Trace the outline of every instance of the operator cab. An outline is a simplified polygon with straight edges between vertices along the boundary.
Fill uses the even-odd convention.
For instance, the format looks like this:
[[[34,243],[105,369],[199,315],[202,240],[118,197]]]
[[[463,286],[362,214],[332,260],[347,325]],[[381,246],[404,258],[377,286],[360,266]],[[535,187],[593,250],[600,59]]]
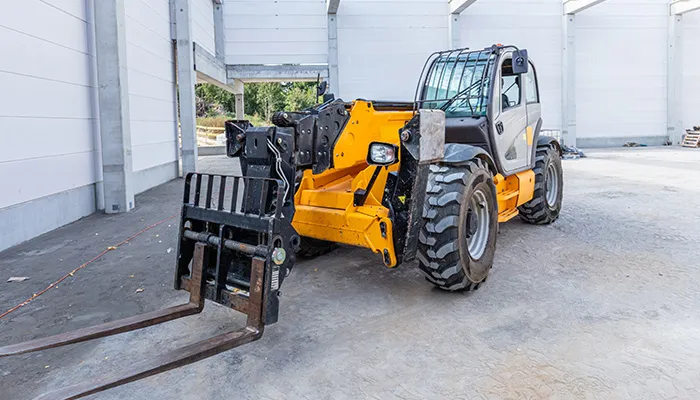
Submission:
[[[428,60],[416,92],[419,97],[418,107],[425,109],[442,109],[446,116],[446,143],[462,143],[481,147],[491,155],[499,172],[508,175],[531,168],[534,161],[534,152],[541,125],[541,108],[535,67],[524,49],[519,49],[514,46],[493,46],[479,51],[457,50],[435,53]]]

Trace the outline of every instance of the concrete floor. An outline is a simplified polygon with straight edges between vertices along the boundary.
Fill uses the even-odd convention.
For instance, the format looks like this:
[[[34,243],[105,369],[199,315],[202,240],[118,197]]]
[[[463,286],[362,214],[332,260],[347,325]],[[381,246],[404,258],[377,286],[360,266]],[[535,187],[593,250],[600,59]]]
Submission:
[[[447,294],[432,289],[412,263],[392,271],[383,267],[379,257],[362,249],[340,248],[324,258],[299,263],[283,288],[280,323],[270,326],[261,340],[218,356],[94,396],[100,399],[556,399],[700,399],[700,217],[698,210],[700,152],[686,149],[646,148],[590,151],[586,159],[565,161],[565,192],[563,216],[552,226],[536,227],[513,221],[502,226],[492,278],[479,291],[469,294]],[[172,305],[185,300],[187,295],[171,290],[176,244],[175,218],[111,253],[21,309],[0,320],[0,344],[45,336]],[[202,314],[137,332],[24,356],[0,359],[0,398],[21,400],[127,366],[133,362],[243,325],[243,315],[210,303]],[[138,196],[136,211],[120,216],[94,215],[0,254],[0,311],[10,308],[106,248],[148,225],[178,212],[182,181],[174,181]],[[212,157],[202,161],[206,170],[230,169],[230,160]],[[23,283],[4,283],[9,276],[31,276]]]

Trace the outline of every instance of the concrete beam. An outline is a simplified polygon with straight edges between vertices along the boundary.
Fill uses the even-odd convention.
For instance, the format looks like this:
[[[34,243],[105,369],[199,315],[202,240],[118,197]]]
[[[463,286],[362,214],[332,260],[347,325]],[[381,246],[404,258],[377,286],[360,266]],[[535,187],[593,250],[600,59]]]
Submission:
[[[333,94],[337,97],[340,97],[339,78],[338,44],[338,26],[337,21],[338,15],[329,12],[328,17],[328,60],[329,88],[329,92]]]
[[[215,37],[215,55],[218,60],[224,61],[225,57],[225,37],[224,20],[223,7],[222,0],[213,0]]]
[[[196,113],[195,90],[196,78],[195,67],[195,52],[192,39],[192,24],[189,0],[173,0],[175,4],[175,22],[177,58],[177,80],[179,92],[179,109],[182,150],[182,172],[185,174],[196,171],[197,161]]]
[[[325,65],[227,65],[227,75],[229,85],[233,85],[235,80],[239,80],[246,83],[251,82],[268,82],[291,81],[315,81],[320,73],[321,79],[328,79],[329,75],[329,68]]]
[[[686,13],[700,9],[700,0],[676,0],[671,2],[670,7],[670,15],[682,15]]]
[[[465,10],[476,2],[476,0],[450,0],[449,3],[449,13],[452,14],[459,14]]]
[[[234,79],[233,82],[232,86],[228,86],[233,89],[233,92],[231,93],[238,94],[243,94],[244,92],[244,84],[242,81]]]
[[[577,141],[576,122],[576,76],[575,23],[575,15],[564,15],[563,34],[564,32],[563,42],[564,46],[562,56],[562,139],[564,145],[571,146],[576,146]]]
[[[565,0],[563,4],[564,14],[575,14],[595,6],[607,0]]]
[[[667,132],[669,140],[674,144],[680,144],[682,140],[684,129],[682,114],[683,94],[683,63],[682,22],[683,16],[679,14],[670,16],[668,26],[667,63]]]
[[[129,99],[125,26],[124,0],[94,1],[94,16],[99,112],[105,211],[109,213],[127,212],[135,207],[132,171],[132,157],[129,104]]]
[[[326,0],[327,12],[327,14],[337,14],[338,8],[339,8],[340,0]]]
[[[202,47],[196,43],[194,43],[194,68],[197,73],[197,77],[205,81],[216,85],[226,90],[232,91],[231,89],[226,87],[227,79],[226,67],[222,60],[217,58]]]

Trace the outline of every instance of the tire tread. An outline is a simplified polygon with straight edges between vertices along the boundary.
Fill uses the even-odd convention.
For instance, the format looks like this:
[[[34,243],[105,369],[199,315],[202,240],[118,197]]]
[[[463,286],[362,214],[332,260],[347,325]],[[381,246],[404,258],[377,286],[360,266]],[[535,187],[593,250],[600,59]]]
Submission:
[[[431,165],[425,205],[423,211],[424,224],[419,233],[419,244],[416,257],[420,269],[424,274],[427,280],[442,290],[451,291],[469,291],[478,288],[480,283],[471,282],[460,265],[459,246],[460,206],[471,175],[480,168],[488,171],[488,167],[483,160],[474,159],[460,166]]]

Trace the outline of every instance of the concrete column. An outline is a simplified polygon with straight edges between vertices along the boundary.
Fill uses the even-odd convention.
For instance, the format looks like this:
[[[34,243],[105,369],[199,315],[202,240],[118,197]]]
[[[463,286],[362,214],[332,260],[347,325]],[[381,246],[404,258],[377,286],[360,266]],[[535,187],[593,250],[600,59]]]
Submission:
[[[235,94],[235,109],[236,119],[241,120],[245,119],[244,98],[244,93],[239,93],[241,94]]]
[[[562,140],[565,145],[570,146],[576,146],[577,137],[576,126],[576,61],[575,38],[575,15],[564,15],[564,25],[562,65]]]
[[[675,145],[680,144],[684,133],[683,118],[682,119],[683,89],[682,83],[683,75],[683,63],[682,54],[683,50],[682,39],[682,15],[673,15],[669,16],[668,29],[667,76],[667,133],[671,142]]]
[[[196,171],[198,154],[197,149],[196,124],[196,109],[195,94],[196,74],[194,67],[194,48],[192,38],[191,15],[188,0],[175,0],[175,25],[177,56],[177,76],[179,96],[180,125],[182,140],[182,175]]]
[[[328,13],[328,57],[329,79],[329,91],[338,98],[340,97],[339,79],[338,56],[338,40],[337,17],[337,13]]]
[[[457,49],[462,47],[460,41],[460,22],[461,14],[449,14],[448,19],[448,43],[451,50]]]
[[[214,16],[215,40],[215,53],[217,59],[224,61],[225,57],[225,35],[224,22],[223,5],[221,0],[213,0]]]
[[[236,119],[241,120],[245,119],[244,93],[244,83],[239,79],[233,79],[233,84],[229,87],[232,87],[235,101],[235,113]]]
[[[99,87],[97,73],[97,57],[91,57],[88,70],[89,70],[90,87],[95,88],[90,91],[91,115],[94,116],[92,123],[92,136],[93,140],[96,145],[94,156],[94,164],[95,176],[99,178],[95,185],[95,196],[96,210],[105,211],[104,194],[104,183],[102,179],[103,164],[102,160],[101,141],[99,94]],[[87,31],[88,54],[96,55],[95,18],[94,0],[85,0],[87,25],[90,27]]]
[[[118,213],[130,211],[135,206],[132,178],[132,158],[127,67],[125,29],[124,0],[115,0],[111,1],[94,1],[94,18],[98,90],[99,112],[105,212],[110,213]]]

